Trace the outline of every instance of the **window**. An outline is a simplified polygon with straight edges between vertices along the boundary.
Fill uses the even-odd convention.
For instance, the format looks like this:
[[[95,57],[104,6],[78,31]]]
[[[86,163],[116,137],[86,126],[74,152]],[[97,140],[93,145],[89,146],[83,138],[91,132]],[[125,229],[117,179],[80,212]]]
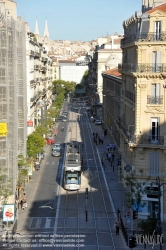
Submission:
[[[151,118],[151,141],[153,142],[157,142],[159,138],[158,139],[159,135],[159,124],[158,120],[160,119],[157,118]]]
[[[160,104],[160,84],[151,84],[151,104]]]
[[[154,39],[156,40],[160,40],[161,34],[161,21],[157,21],[155,22],[154,23]]]
[[[152,72],[161,72],[161,52],[159,51],[153,51],[152,54]]]
[[[159,174],[159,153],[157,152],[152,151],[154,152],[150,152],[150,175],[153,176],[158,176]]]

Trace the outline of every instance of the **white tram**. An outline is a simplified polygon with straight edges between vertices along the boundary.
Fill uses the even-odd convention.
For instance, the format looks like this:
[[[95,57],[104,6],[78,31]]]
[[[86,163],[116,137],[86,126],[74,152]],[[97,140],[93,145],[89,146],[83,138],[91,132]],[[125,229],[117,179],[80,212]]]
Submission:
[[[64,167],[64,189],[69,190],[77,190],[80,188],[81,184],[81,159],[80,152],[78,144],[72,143],[66,145],[66,155]]]

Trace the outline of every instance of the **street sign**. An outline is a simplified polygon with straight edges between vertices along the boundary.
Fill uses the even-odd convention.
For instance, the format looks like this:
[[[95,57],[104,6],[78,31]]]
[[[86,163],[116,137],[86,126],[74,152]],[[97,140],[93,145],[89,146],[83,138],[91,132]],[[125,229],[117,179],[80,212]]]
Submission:
[[[126,215],[127,217],[130,216],[130,212],[127,212]]]
[[[128,216],[126,217],[127,223],[130,223],[131,219],[130,220],[130,216]]]

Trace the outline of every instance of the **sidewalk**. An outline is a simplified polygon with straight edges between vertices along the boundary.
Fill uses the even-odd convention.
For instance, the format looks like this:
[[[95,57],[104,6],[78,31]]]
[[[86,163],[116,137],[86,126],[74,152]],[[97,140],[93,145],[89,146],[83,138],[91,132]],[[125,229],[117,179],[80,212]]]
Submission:
[[[119,154],[117,148],[114,152],[114,160],[112,164],[106,160],[107,145],[110,144],[115,144],[108,130],[108,133],[104,140],[103,146],[102,144],[97,144],[97,147],[101,157],[102,158],[104,159],[103,170],[104,168],[105,175],[109,189],[110,194],[112,198],[114,206],[116,211],[119,209],[120,210],[122,221],[123,219],[124,227],[128,229],[127,230],[130,237],[131,234],[131,223],[127,222],[126,217],[126,213],[130,210],[124,206],[125,202],[125,189],[121,182],[119,182],[118,177],[118,172],[117,161],[119,157]],[[93,132],[97,132],[99,135],[103,134],[104,130],[103,130],[102,126],[91,123],[92,129]],[[166,223],[162,222],[161,224],[162,228],[162,232],[165,236],[166,235]],[[136,250],[140,249],[144,249],[144,245],[137,245]],[[148,244],[150,245],[146,245],[146,249],[152,249],[152,245]],[[159,245],[155,246],[155,250],[159,249]],[[166,237],[165,237],[164,238],[164,245],[166,244]],[[128,248],[126,244],[127,250]],[[135,220],[134,223],[135,225]],[[164,246],[163,247],[164,250]]]

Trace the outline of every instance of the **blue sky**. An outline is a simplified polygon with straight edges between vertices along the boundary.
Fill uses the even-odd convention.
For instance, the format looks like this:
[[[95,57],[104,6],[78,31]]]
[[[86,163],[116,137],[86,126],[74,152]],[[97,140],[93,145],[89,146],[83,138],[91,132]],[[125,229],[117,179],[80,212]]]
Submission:
[[[36,19],[38,22],[39,32],[42,37],[44,32],[45,21],[47,18],[50,39],[55,40],[90,41],[99,37],[108,35],[113,34],[116,32],[120,34],[123,33],[123,29],[122,25],[123,21],[127,19],[132,15],[138,10],[141,10],[142,4],[142,0],[74,0],[15,0],[17,3],[17,15],[22,17],[24,21],[28,22],[31,32],[34,32]]]

